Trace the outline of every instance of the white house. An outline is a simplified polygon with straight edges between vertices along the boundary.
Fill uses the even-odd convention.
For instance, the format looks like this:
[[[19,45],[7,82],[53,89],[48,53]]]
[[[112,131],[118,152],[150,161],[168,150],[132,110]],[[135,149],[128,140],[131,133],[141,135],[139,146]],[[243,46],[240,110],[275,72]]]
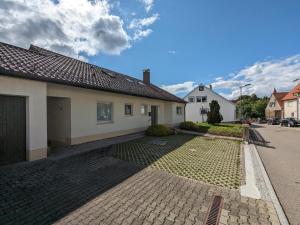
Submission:
[[[0,42],[0,164],[6,164],[18,161],[39,159],[47,157],[47,150],[49,146],[70,145],[143,131],[151,124],[163,124],[174,126],[184,120],[184,111],[185,101],[165,91],[150,83],[150,71],[145,69],[142,80],[138,79],[65,56],[35,46],[25,49]]]
[[[231,122],[235,120],[236,111],[236,107],[234,103],[228,100],[212,90],[211,84],[209,88],[203,85],[199,85],[193,90],[184,97],[184,100],[188,102],[185,109],[186,117],[186,121],[201,122],[205,122],[207,119],[207,113],[209,110],[209,103],[213,101],[213,100],[217,100],[220,106],[220,112],[223,117],[223,122]]]
[[[290,117],[300,120],[300,83],[297,85],[282,99],[284,103],[284,118],[290,118]]]

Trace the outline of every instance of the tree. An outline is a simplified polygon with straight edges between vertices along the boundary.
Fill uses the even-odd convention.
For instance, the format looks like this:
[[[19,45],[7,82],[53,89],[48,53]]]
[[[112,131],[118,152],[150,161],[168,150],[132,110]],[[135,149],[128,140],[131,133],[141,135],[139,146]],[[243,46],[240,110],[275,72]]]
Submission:
[[[207,117],[207,121],[209,124],[220,123],[223,119],[222,115],[220,113],[220,106],[218,102],[219,101],[214,100],[209,104],[210,108],[210,112],[209,110]]]
[[[252,96],[246,95],[245,94],[242,98],[242,102],[239,97],[239,100],[236,106],[238,111],[240,114],[240,118],[264,118],[265,116],[265,109],[269,100],[269,98],[267,97],[258,98],[255,94],[250,95]],[[242,116],[241,114],[242,111]]]

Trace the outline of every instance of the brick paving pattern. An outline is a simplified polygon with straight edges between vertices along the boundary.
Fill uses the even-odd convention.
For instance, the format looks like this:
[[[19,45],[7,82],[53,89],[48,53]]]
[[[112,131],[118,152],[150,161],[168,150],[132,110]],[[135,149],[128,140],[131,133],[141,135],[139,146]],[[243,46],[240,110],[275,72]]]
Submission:
[[[129,162],[110,157],[107,152],[95,151],[59,160],[43,160],[31,163],[19,164],[0,168],[0,224],[26,225],[45,224],[96,224],[103,225],[126,224],[203,224],[209,206],[214,195],[220,195],[224,197],[224,204],[220,224],[226,225],[245,224],[278,225],[279,223],[274,209],[271,203],[264,201],[241,197],[238,191],[206,184],[149,167],[145,168]]]
[[[113,152],[113,156],[122,160],[133,162],[138,165],[149,166],[178,175],[213,184],[224,187],[235,189],[239,188],[241,179],[240,158],[240,141],[218,139],[201,137],[189,135],[176,135],[163,138],[156,138],[148,137],[125,143],[114,145],[112,150]],[[153,140],[157,140],[166,141],[166,145],[157,145],[153,144]]]

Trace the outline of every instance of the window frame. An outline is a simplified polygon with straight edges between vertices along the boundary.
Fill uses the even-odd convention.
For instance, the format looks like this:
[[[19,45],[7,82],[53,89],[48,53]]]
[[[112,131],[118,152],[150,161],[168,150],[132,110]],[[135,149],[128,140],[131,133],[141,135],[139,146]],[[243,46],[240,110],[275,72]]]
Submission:
[[[132,103],[125,103],[124,106],[124,116],[133,116],[134,112],[132,111],[134,110],[133,105]],[[126,114],[126,106],[131,106],[131,114]]]
[[[113,102],[108,102],[98,101],[96,105],[96,116],[97,124],[102,124],[111,123],[115,122],[113,120],[113,109],[114,111],[113,106],[114,108]],[[98,120],[98,105],[101,104],[110,105],[110,120]]]
[[[176,106],[176,115],[183,115],[183,107],[181,106]],[[180,113],[178,113],[178,109],[180,108]]]
[[[203,104],[204,103],[208,102],[208,97],[206,96],[201,96],[201,100]],[[202,99],[205,98],[205,101]]]
[[[196,96],[196,103],[201,103],[202,101],[202,96]],[[200,101],[197,100],[200,99]]]
[[[188,102],[190,103],[194,103],[195,101],[195,97],[193,96],[188,96]],[[189,100],[192,99],[192,101]]]
[[[147,104],[141,104],[140,106],[140,113],[142,116],[146,116],[147,115],[148,109]],[[142,107],[144,107],[144,113],[141,112],[142,111]]]

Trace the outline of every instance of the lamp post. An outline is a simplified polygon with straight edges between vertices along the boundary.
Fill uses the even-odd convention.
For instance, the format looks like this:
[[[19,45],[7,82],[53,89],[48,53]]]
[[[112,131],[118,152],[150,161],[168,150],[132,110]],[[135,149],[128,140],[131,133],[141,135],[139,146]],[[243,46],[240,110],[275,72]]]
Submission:
[[[299,111],[300,97],[300,93],[296,93],[295,95],[297,98],[297,120],[299,120]],[[297,79],[293,80],[293,82],[296,82],[300,80],[298,77]]]
[[[241,114],[241,118],[243,115],[243,101],[242,92],[242,88],[252,85],[249,83],[241,86],[240,87],[240,92],[241,106],[241,111],[240,109],[241,113],[240,111]]]

